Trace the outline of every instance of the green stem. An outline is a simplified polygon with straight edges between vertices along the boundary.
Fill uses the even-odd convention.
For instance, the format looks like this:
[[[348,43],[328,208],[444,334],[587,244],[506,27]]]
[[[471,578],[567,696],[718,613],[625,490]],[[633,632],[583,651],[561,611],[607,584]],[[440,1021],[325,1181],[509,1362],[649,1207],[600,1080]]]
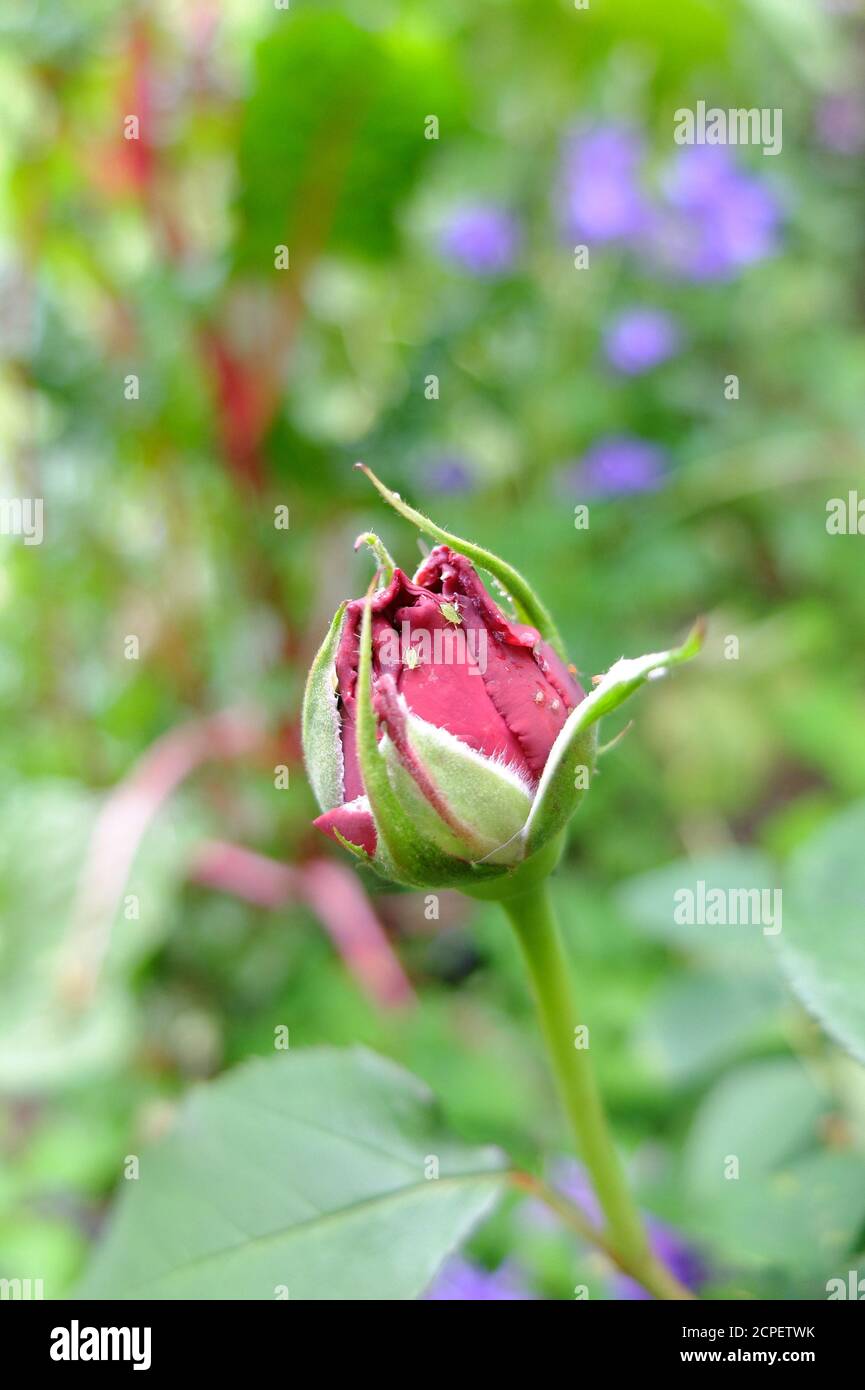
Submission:
[[[681,1299],[693,1297],[688,1290],[679,1284],[651,1252],[641,1217],[626,1182],[623,1167],[613,1142],[589,1057],[589,1047],[575,1047],[575,1029],[586,1021],[578,1014],[570,984],[570,976],[546,882],[542,882],[520,895],[504,899],[500,902],[515,929],[528,970],[543,1032],[559,1091],[577,1142],[578,1150],[590,1175],[605,1218],[607,1239],[618,1263],[658,1298]]]

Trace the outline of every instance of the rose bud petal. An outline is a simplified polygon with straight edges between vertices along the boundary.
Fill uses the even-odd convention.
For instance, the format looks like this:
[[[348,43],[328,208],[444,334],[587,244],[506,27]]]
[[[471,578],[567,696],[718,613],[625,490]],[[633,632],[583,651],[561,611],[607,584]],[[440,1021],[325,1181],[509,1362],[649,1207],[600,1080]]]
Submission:
[[[597,745],[597,721],[654,674],[695,654],[702,638],[696,629],[682,648],[616,664],[587,698],[562,658],[561,641],[548,614],[523,577],[493,554],[442,530],[369,475],[381,493],[401,514],[439,541],[411,580],[395,565],[377,537],[368,532],[358,540],[370,545],[379,561],[379,587],[340,607],[309,675],[304,702],[303,743],[310,781],[322,810],[316,826],[390,878],[421,886],[455,886],[485,894],[489,880],[510,873],[548,847],[554,851],[587,783],[574,772],[593,769]],[[518,616],[510,618],[492,598],[474,566],[485,568],[510,596]]]
[[[510,620],[489,595],[469,561],[449,546],[435,547],[413,581],[397,568],[388,583],[376,591],[370,602],[372,702],[390,783],[423,836],[449,856],[475,863],[514,864],[524,856],[517,838],[530,812],[534,792],[554,740],[584,693],[536,628]],[[304,739],[312,785],[324,810],[315,824],[326,833],[376,859],[377,834],[361,772],[357,738],[360,629],[365,600],[353,600],[337,616],[308,683]]]

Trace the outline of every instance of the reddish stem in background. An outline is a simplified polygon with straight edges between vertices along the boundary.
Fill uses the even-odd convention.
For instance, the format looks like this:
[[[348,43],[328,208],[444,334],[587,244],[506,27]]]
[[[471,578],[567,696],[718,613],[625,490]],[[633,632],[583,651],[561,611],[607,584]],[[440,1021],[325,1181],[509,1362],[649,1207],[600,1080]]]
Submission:
[[[291,903],[304,902],[321,921],[353,976],[377,1006],[392,1009],[415,1003],[414,991],[383,929],[351,868],[327,859],[314,859],[294,868],[242,847],[222,842],[207,842],[197,851],[189,875],[196,883],[229,893],[263,908],[276,909]]]
[[[190,722],[162,736],[145,752],[129,776],[108,794],[94,826],[75,896],[60,982],[61,994],[70,1005],[83,1008],[92,1000],[129,876],[144,835],[167,799],[196,768],[208,761],[246,757],[262,747],[268,735],[262,718],[253,712],[226,711],[209,718]],[[195,881],[231,893],[270,910],[291,902],[304,902],[322,923],[353,975],[377,1005],[391,1009],[414,1002],[414,993],[382,927],[351,870],[334,862],[317,858],[294,868],[241,847],[216,842],[206,844],[197,855],[190,874]]]
[[[220,438],[227,460],[237,478],[258,492],[264,487],[265,468],[261,446],[271,422],[278,400],[278,390],[268,371],[262,370],[258,364],[251,366],[230,346],[223,334],[213,327],[205,327],[198,333],[201,351],[211,370],[214,383]]]
[[[144,835],[164,802],[192,771],[205,762],[247,756],[263,745],[267,734],[262,716],[254,711],[230,710],[174,728],[151,744],[127,777],[111,790],[101,808],[92,832],[73,905],[67,958],[60,986],[68,1001],[82,1007],[92,998],[131,868]]]

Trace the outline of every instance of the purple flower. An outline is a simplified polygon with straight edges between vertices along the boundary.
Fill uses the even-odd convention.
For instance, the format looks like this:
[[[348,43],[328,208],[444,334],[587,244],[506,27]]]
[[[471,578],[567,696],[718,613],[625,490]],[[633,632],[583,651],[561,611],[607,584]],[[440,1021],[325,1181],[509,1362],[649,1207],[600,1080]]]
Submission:
[[[473,486],[472,472],[464,460],[457,455],[441,455],[427,461],[423,468],[423,475],[427,485],[432,491],[448,494],[469,492]]]
[[[664,182],[667,208],[661,210],[653,237],[656,256],[674,274],[694,280],[728,280],[743,268],[773,254],[777,248],[780,212],[777,200],[765,181],[738,166],[725,146],[696,146],[683,150],[668,168]]]
[[[520,236],[518,225],[513,216],[500,206],[489,203],[477,203],[463,206],[452,212],[442,228],[440,236],[440,247],[446,257],[472,274],[485,277],[493,277],[505,274],[512,266],[519,248]]]
[[[580,1207],[591,1223],[598,1227],[603,1225],[603,1211],[586,1172],[580,1163],[572,1159],[559,1159],[553,1164],[551,1178],[553,1185],[575,1205]]]
[[[566,143],[559,179],[558,199],[562,224],[568,236],[598,242],[621,240],[636,236],[646,228],[650,219],[650,212],[640,186],[643,146],[638,134],[629,126],[618,124],[594,125],[572,136]]]
[[[677,351],[680,340],[679,329],[673,317],[664,311],[650,308],[634,308],[619,315],[609,326],[604,336],[604,350],[608,361],[619,372],[629,375],[637,375],[663,363]]]
[[[663,483],[666,470],[666,456],[659,446],[635,436],[622,434],[603,437],[590,447],[576,465],[567,470],[564,476],[566,491],[585,497],[606,497],[646,492],[656,489]]]
[[[767,181],[741,167],[724,146],[695,146],[685,149],[668,165],[659,193],[650,199],[643,186],[644,152],[640,136],[632,127],[619,123],[592,125],[571,136],[566,144],[559,177],[557,195],[561,222],[568,236],[590,242],[627,242],[637,252],[645,248],[650,260],[678,276],[697,281],[728,280],[748,265],[772,255],[777,248],[780,207]]]
[[[534,1297],[513,1265],[504,1264],[494,1271],[488,1271],[460,1257],[455,1257],[447,1263],[425,1295],[427,1301],[507,1301],[530,1300]]]
[[[672,1274],[691,1291],[695,1292],[708,1280],[708,1269],[702,1258],[683,1236],[672,1227],[650,1216],[645,1219],[652,1250]],[[588,1220],[597,1228],[603,1227],[603,1212],[582,1165],[571,1159],[562,1159],[553,1164],[551,1179],[555,1187],[575,1205],[581,1209]],[[653,1298],[642,1286],[619,1271],[614,1271],[610,1279],[609,1290],[611,1297],[621,1300],[640,1300]],[[546,1226],[550,1221],[557,1221],[542,1204],[533,1204],[531,1212],[532,1225]]]
[[[865,148],[865,108],[859,96],[852,92],[838,92],[825,97],[817,108],[815,121],[818,138],[825,148],[842,155],[856,155]]]
[[[708,1271],[704,1261],[696,1251],[679,1232],[653,1218],[648,1218],[646,1223],[652,1250],[673,1276],[693,1292],[698,1291],[708,1278]],[[617,1270],[610,1283],[610,1295],[619,1300],[650,1300],[653,1296],[638,1283]]]

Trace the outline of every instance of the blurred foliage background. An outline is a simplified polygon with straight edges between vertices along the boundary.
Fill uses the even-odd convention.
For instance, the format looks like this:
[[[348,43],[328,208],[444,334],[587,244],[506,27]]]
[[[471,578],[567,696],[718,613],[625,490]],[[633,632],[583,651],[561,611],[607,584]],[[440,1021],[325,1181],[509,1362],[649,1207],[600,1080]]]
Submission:
[[[701,1252],[707,1289],[727,1297],[824,1298],[826,1279],[855,1266],[865,1227],[865,944],[864,540],[826,532],[826,502],[861,485],[865,359],[863,258],[864,32],[858,4],[790,0],[678,0],[678,4],[456,2],[201,0],[141,5],[118,0],[7,0],[0,26],[0,495],[44,499],[44,543],[0,536],[0,1277],[43,1277],[49,1297],[71,1288],[120,1179],[124,1157],[161,1132],[190,1084],[273,1047],[274,1028],[289,1026],[292,1046],[363,1041],[420,1074],[467,1138],[499,1141],[530,1166],[568,1151],[513,946],[499,915],[443,893],[436,922],[422,896],[360,882],[315,831],[297,740],[303,675],[339,599],[364,591],[370,562],[351,545],[371,525],[410,570],[418,559],[417,536],[384,509],[351,465],[359,457],[440,523],[503,553],[539,586],[585,679],[620,656],[666,646],[701,611],[711,622],[702,660],[639,698],[633,731],[611,752],[575,822],[557,893],[612,1115],[647,1207]],[[474,1239],[477,1266],[508,1269],[535,1296],[568,1298],[596,1259],[553,1226],[507,1206]],[[672,888],[695,879],[737,884],[785,883],[781,942],[752,929],[674,927]],[[673,142],[673,112],[698,102],[783,110],[783,150],[683,148]],[[721,1159],[738,1154],[743,1178],[723,1181]]]

